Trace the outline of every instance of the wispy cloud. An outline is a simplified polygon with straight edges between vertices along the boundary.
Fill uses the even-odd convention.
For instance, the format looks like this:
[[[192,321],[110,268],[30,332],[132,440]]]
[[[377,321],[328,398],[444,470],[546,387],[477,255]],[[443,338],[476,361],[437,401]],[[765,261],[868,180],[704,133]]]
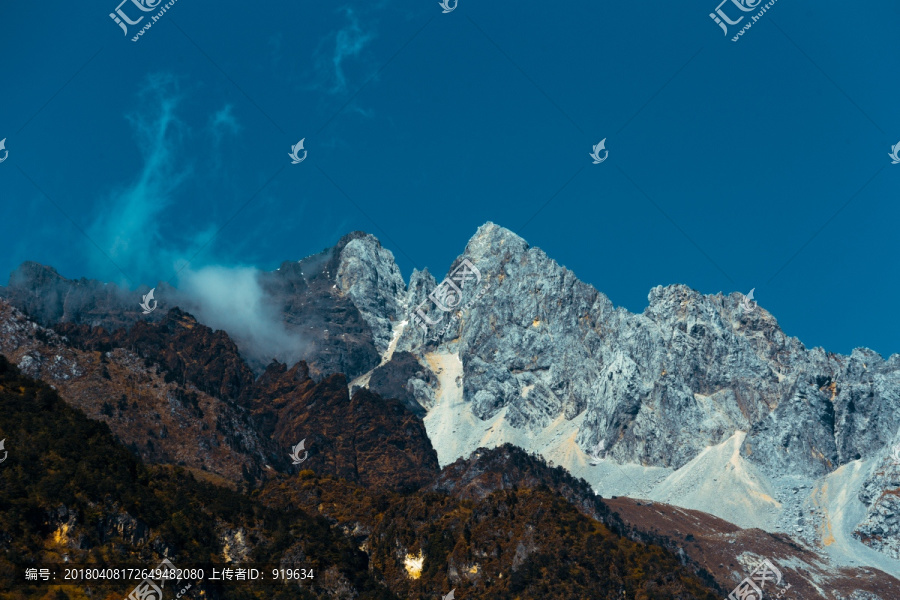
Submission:
[[[191,168],[174,160],[189,128],[177,118],[176,112],[181,100],[177,81],[170,75],[158,74],[149,77],[140,94],[142,101],[138,110],[127,117],[134,129],[137,143],[143,162],[140,171],[132,181],[111,192],[105,201],[99,215],[89,229],[90,235],[123,270],[137,279],[160,271],[160,261],[173,258],[155,249],[167,247],[160,233],[160,216],[173,202],[176,191],[191,173]]]
[[[185,148],[192,131],[177,117],[186,99],[179,89],[178,81],[170,75],[158,74],[149,78],[140,92],[141,103],[128,117],[142,158],[140,170],[132,179],[112,192],[104,199],[100,213],[89,229],[90,235],[128,275],[132,282],[151,285],[176,275],[178,289],[169,299],[213,328],[226,330],[238,344],[243,354],[257,366],[264,365],[273,358],[292,363],[303,357],[306,342],[298,336],[287,332],[277,309],[268,302],[259,281],[260,272],[255,268],[241,265],[222,266],[213,257],[206,266],[187,266],[187,261],[215,235],[219,224],[209,223],[201,230],[186,234],[170,224],[183,219],[182,201],[189,193],[189,180],[195,176],[193,167],[184,163]],[[210,113],[205,131],[218,146],[224,136],[239,134],[241,127],[230,104]],[[214,155],[212,173],[218,178],[224,172]]]
[[[257,367],[263,367],[274,358],[291,365],[303,358],[307,342],[296,333],[288,333],[280,315],[268,299],[259,281],[260,272],[256,268],[240,266],[233,267],[209,266],[196,270],[185,270],[179,278],[179,304],[198,318],[203,323],[215,329],[223,329],[235,340],[244,356],[251,359]]]
[[[242,129],[233,113],[234,105],[228,104],[212,114],[210,118],[210,129],[217,146],[221,143],[222,138],[227,134],[237,135]]]
[[[348,62],[352,59],[360,59],[361,55],[366,47],[375,37],[374,31],[363,31],[357,11],[349,7],[344,7],[342,11],[348,23],[336,32],[328,37],[320,46],[316,57],[316,64],[320,78],[325,82],[320,86],[330,93],[337,94],[345,93],[348,89],[348,84],[346,70]]]
[[[149,76],[139,93],[140,103],[126,117],[133,129],[141,160],[140,171],[129,180],[111,191],[101,202],[98,214],[89,228],[88,234],[128,276],[132,284],[166,280],[184,266],[188,260],[215,235],[219,225],[209,222],[198,230],[195,222],[186,222],[183,229],[176,225],[184,219],[184,211],[178,209],[191,181],[195,186],[198,176],[220,179],[229,176],[220,159],[225,137],[238,135],[242,129],[231,104],[227,104],[209,114],[206,127],[200,131],[211,140],[212,151],[201,157],[206,163],[201,171],[185,158],[192,155],[185,149],[193,131],[178,117],[188,99],[181,91],[178,80],[171,74],[161,73]],[[98,269],[109,268],[103,256],[92,255]]]
[[[220,181],[224,176],[230,179],[231,175],[228,170],[224,168],[223,159],[224,144],[232,141],[241,133],[242,128],[234,113],[234,105],[227,104],[210,115],[207,128],[212,139],[214,151],[210,153],[211,163],[211,171]]]

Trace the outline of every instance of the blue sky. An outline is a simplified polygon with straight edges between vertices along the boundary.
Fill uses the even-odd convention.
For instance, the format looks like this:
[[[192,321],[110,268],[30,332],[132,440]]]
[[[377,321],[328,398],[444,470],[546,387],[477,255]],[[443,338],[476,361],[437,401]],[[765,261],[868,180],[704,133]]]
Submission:
[[[866,345],[885,355],[899,351],[897,229],[900,165],[891,165],[890,148],[900,142],[900,4],[778,1],[735,43],[708,17],[718,4],[459,1],[446,15],[436,1],[362,3],[178,1],[134,43],[130,39],[156,12],[143,13],[130,1],[120,6],[132,20],[148,15],[126,35],[109,17],[119,3],[5,3],[0,7],[0,139],[6,138],[7,160],[0,164],[0,280],[25,259],[52,265],[67,277],[91,277],[134,286],[168,280],[191,258],[191,269],[207,266],[274,268],[325,248],[357,228],[375,234],[395,255],[407,278],[414,266],[443,273],[478,226],[490,220],[516,232],[608,295],[615,304],[640,312],[655,284],[684,283],[705,293],[757,290],[755,299],[805,344],[839,352]],[[588,156],[592,146],[605,137],[609,158],[596,166]],[[289,148],[305,137],[306,161],[290,165]],[[741,24],[734,3],[721,8]]]

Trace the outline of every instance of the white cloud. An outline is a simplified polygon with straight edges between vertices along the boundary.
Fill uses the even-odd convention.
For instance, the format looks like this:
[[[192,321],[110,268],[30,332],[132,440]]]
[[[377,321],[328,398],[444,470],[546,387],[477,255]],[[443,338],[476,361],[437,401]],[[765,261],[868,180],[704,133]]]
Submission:
[[[190,167],[179,164],[174,158],[188,129],[175,115],[180,100],[175,79],[167,75],[153,75],[140,94],[145,100],[143,108],[127,117],[135,130],[138,147],[143,159],[141,170],[131,182],[111,192],[89,230],[90,237],[131,277],[140,278],[170,269],[175,257],[172,250],[168,250],[160,232],[160,216],[173,202],[176,191],[191,173]],[[106,267],[105,260],[98,257],[94,259]]]
[[[203,323],[215,329],[223,329],[235,340],[245,357],[253,357],[265,364],[276,358],[282,362],[293,364],[302,358],[306,344],[297,334],[288,333],[283,323],[281,316],[267,298],[259,282],[260,271],[252,267],[234,267],[210,266],[195,270],[184,270],[179,279],[179,304]]]
[[[255,367],[265,366],[272,358],[291,364],[303,358],[306,344],[298,335],[288,333],[281,315],[267,299],[259,283],[259,271],[253,267],[216,265],[192,268],[186,263],[215,236],[220,226],[210,222],[197,232],[195,224],[190,234],[173,239],[172,228],[161,227],[174,216],[183,218],[184,211],[179,210],[192,169],[183,164],[184,143],[191,130],[176,116],[182,99],[177,82],[171,75],[160,74],[149,77],[141,93],[141,107],[127,117],[135,130],[137,144],[143,159],[139,172],[127,183],[110,193],[89,230],[91,237],[128,274],[132,284],[157,282],[178,275],[178,289],[172,303],[191,313],[208,326],[226,331],[238,345],[245,358],[254,359]],[[241,130],[230,105],[225,105],[210,116],[207,131],[217,142],[223,135],[236,134]],[[211,172],[219,172],[222,166],[218,165]]]

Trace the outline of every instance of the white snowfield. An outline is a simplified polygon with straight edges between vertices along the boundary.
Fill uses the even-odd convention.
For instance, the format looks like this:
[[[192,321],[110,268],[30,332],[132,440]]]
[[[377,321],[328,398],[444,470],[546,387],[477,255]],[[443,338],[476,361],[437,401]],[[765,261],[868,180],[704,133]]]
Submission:
[[[854,538],[851,531],[865,515],[865,507],[857,497],[858,490],[876,460],[852,462],[817,480],[803,480],[795,477],[774,481],[741,456],[739,451],[747,432],[737,431],[723,443],[707,447],[692,460],[677,470],[633,464],[620,464],[608,459],[593,460],[574,442],[584,415],[569,421],[561,416],[540,431],[513,428],[505,421],[506,407],[486,422],[477,417],[463,398],[463,366],[458,353],[444,349],[424,355],[425,360],[438,378],[434,405],[423,420],[442,467],[469,455],[479,447],[493,448],[508,442],[537,454],[594,485],[595,491],[603,496],[626,496],[662,502],[711,514],[742,527],[785,533],[827,554],[835,566],[872,566],[900,578],[900,562],[871,549]]]

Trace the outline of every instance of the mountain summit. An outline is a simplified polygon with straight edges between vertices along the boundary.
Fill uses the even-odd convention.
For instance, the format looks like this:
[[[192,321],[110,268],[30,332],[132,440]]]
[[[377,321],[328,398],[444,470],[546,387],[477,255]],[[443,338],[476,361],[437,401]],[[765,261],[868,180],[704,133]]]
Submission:
[[[639,315],[614,306],[606,296],[511,231],[489,222],[479,228],[440,281],[427,271],[414,271],[406,284],[390,252],[369,234],[354,231],[323,252],[256,275],[266,306],[297,345],[277,360],[290,366],[303,359],[313,386],[340,372],[352,396],[333,394],[335,406],[366,390],[398,399],[397,415],[420,416],[441,467],[469,457],[475,450],[511,444],[542,456],[592,484],[597,493],[645,498],[707,512],[737,525],[785,533],[821,550],[838,564],[869,564],[896,575],[900,573],[900,511],[897,504],[900,470],[889,455],[900,440],[900,354],[886,359],[865,348],[846,356],[809,348],[783,332],[772,314],[740,293],[706,295],[679,284],[650,289],[647,308]],[[43,325],[56,327],[76,339],[72,325],[102,327],[106,332],[139,328],[138,296],[98,282],[67,280],[48,268],[26,262],[0,295]],[[201,300],[183,291],[157,288],[161,306],[178,306],[215,328]],[[274,357],[235,333],[236,346],[257,377]],[[435,468],[426,452],[416,458],[418,484]],[[303,416],[293,428],[299,437],[309,419]],[[159,309],[148,321],[170,320]],[[363,393],[360,407],[376,401]]]

